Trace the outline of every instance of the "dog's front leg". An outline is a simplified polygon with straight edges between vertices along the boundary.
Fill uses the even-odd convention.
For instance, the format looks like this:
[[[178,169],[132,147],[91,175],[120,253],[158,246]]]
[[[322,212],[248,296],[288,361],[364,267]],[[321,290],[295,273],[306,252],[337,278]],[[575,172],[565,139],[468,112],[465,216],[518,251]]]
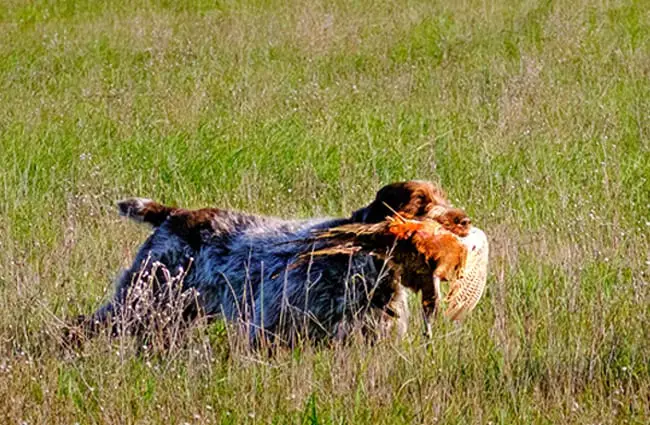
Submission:
[[[425,329],[424,333],[426,337],[430,338],[432,335],[431,318],[439,316],[441,295],[440,282],[440,277],[433,275],[433,285],[422,288],[422,312]]]

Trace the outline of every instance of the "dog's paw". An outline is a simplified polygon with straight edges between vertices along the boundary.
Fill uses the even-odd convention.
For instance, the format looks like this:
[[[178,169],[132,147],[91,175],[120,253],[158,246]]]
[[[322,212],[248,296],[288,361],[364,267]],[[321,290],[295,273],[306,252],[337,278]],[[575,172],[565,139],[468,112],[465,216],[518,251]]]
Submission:
[[[143,221],[143,218],[148,206],[154,201],[146,198],[130,198],[123,200],[117,201],[117,207],[118,207],[120,216],[127,217],[133,219],[137,221]]]

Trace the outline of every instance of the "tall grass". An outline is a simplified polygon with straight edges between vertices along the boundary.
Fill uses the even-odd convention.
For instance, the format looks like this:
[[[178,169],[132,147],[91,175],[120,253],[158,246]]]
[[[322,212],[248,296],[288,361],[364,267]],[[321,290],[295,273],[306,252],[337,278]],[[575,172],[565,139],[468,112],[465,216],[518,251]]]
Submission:
[[[646,2],[622,1],[291,1],[107,2],[6,0],[0,6],[0,339],[0,422],[5,423],[598,423],[646,423],[650,415],[650,291],[647,280],[650,269],[650,15]],[[268,358],[236,348],[223,324],[199,327],[173,355],[142,355],[127,339],[91,341],[74,354],[60,350],[57,341],[62,318],[92,311],[109,295],[112,278],[129,262],[147,230],[118,220],[112,201],[135,194],[190,207],[212,205],[289,217],[344,215],[367,202],[383,183],[412,178],[438,180],[491,238],[492,258],[488,291],[475,312],[460,326],[440,321],[430,342],[422,339],[415,319],[406,338],[369,345],[358,342],[329,349],[304,347]]]

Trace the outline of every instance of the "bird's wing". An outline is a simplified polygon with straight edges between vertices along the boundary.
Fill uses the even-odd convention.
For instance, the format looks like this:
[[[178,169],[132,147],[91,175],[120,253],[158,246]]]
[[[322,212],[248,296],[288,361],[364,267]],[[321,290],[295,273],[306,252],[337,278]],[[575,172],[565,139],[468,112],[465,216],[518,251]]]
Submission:
[[[486,285],[488,264],[489,248],[487,237],[483,231],[473,226],[469,235],[458,239],[468,248],[468,254],[466,266],[462,277],[454,281],[446,298],[447,307],[444,313],[445,316],[453,320],[460,320],[467,314],[473,310],[482,296]]]

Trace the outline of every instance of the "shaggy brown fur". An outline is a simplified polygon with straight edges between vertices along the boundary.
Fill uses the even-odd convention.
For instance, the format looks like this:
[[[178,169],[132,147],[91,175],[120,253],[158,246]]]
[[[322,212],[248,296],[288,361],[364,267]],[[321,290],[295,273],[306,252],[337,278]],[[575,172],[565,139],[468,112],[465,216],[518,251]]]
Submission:
[[[436,206],[445,207],[445,211],[449,211],[449,218],[453,219],[460,216],[467,217],[463,210],[451,208],[445,192],[433,183],[425,181],[407,181],[394,183],[384,186],[377,192],[376,197],[369,205],[354,212],[351,218],[352,222],[374,223],[379,222],[396,213],[408,218],[419,218],[428,216]],[[175,229],[184,234],[196,230],[201,230],[218,213],[223,210],[216,208],[206,208],[195,210],[191,210],[159,204],[149,199],[139,198],[131,198],[118,202],[120,214],[139,222],[148,223],[154,227],[158,227],[167,221],[171,221]],[[435,218],[447,216],[439,211],[435,211]]]
[[[406,218],[431,218],[442,224],[445,229],[461,237],[467,236],[472,222],[464,210],[451,207],[443,190],[429,182],[419,181],[408,181],[395,183],[385,186],[377,193],[376,198],[370,205],[354,212],[351,218],[353,222],[374,223],[381,221],[396,214]],[[167,221],[175,231],[193,241],[198,241],[200,231],[209,229],[213,218],[222,210],[215,208],[204,208],[196,210],[191,210],[163,205],[148,199],[132,198],[117,203],[121,215],[157,227]]]

